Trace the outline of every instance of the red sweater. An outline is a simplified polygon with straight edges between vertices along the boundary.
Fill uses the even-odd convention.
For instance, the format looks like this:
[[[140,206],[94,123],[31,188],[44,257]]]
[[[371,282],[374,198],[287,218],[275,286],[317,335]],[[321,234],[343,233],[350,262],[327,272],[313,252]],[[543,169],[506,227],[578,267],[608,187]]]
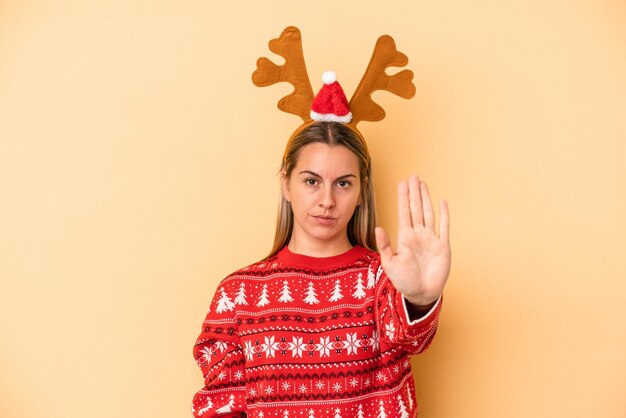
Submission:
[[[281,417],[315,418],[412,417],[418,415],[409,355],[420,353],[430,345],[435,334],[442,301],[441,297],[427,314],[417,320],[409,321],[404,298],[393,286],[380,264],[379,254],[359,246],[337,256],[318,258],[293,253],[285,246],[278,254],[237,271],[225,278],[218,287],[193,350],[194,356],[203,374],[205,386],[195,394],[192,407],[193,417]]]

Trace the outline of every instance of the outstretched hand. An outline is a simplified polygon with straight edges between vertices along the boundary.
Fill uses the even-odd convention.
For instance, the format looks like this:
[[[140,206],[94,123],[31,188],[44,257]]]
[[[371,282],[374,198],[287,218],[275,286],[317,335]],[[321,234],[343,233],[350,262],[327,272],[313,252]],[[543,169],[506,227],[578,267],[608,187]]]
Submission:
[[[392,250],[388,236],[382,227],[377,227],[375,231],[377,245],[380,253],[382,266],[396,289],[412,304],[419,307],[431,305],[436,301],[442,292],[449,275],[451,263],[451,251],[449,241],[449,213],[446,200],[440,202],[440,215],[439,236],[435,230],[435,217],[427,186],[416,175],[412,175],[408,182],[402,181],[398,187],[398,213],[399,219],[396,252]]]

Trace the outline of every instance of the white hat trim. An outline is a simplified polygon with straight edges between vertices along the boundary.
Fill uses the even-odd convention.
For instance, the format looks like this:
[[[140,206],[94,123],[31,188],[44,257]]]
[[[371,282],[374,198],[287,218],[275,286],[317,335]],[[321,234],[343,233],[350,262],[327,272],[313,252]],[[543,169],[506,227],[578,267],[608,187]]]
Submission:
[[[331,113],[325,114],[321,114],[311,110],[310,115],[313,120],[320,122],[320,121],[337,122],[348,123],[352,120],[352,116],[351,112],[343,116],[339,116]]]

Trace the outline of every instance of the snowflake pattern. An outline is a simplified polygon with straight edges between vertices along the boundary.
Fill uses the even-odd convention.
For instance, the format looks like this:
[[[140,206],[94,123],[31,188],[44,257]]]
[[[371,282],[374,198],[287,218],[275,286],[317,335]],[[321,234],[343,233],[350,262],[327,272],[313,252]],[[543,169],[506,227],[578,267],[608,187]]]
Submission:
[[[396,330],[393,319],[387,324],[385,324],[385,332],[390,341],[394,341],[395,333]]]
[[[273,336],[267,337],[266,335],[265,339],[265,343],[260,347],[262,347],[262,351],[266,353],[266,357],[270,358],[271,357],[275,357],[275,353],[279,348],[279,343],[275,341],[275,337]]]
[[[306,346],[303,342],[303,337],[292,337],[292,343],[289,344],[288,348],[292,353],[292,357],[302,357],[302,353],[307,350]]]
[[[210,348],[209,347],[205,347],[199,352],[203,355],[202,356],[201,358],[206,362],[210,362],[212,357],[212,353]]]
[[[252,342],[250,341],[245,341],[244,348],[244,354],[247,360],[250,361],[253,359],[254,352],[253,349]]]
[[[317,350],[320,352],[320,357],[327,356],[329,356],[332,349],[332,347],[330,341],[330,337],[326,336],[327,337],[321,337],[320,339],[320,343],[316,345]]]
[[[255,355],[259,356],[264,353],[266,358],[276,358],[278,355],[283,356],[290,356],[293,358],[303,358],[305,352],[311,354],[318,352],[320,357],[328,357],[341,354],[353,355],[357,355],[359,351],[379,350],[379,344],[378,335],[374,329],[372,336],[364,335],[360,336],[355,332],[345,333],[345,339],[341,335],[328,335],[320,337],[318,344],[310,340],[307,343],[302,336],[292,336],[290,341],[286,341],[286,337],[279,340],[274,336],[265,336],[262,344],[254,344],[249,340],[245,340],[243,344],[243,349],[244,355],[248,361],[253,360]]]
[[[360,341],[357,336],[357,335],[356,331],[355,333],[347,333],[346,336],[346,340],[344,344],[344,348],[347,350],[347,354],[349,355],[356,354],[358,349],[361,346]]]
[[[215,344],[215,348],[221,352],[219,353],[224,353],[224,352],[227,348],[227,343],[223,341],[217,341]]]

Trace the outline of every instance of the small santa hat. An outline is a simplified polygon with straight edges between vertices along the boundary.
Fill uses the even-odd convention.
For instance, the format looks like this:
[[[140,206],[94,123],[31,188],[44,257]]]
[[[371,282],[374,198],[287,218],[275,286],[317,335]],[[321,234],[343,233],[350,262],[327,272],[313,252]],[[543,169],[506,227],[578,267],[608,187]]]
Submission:
[[[324,84],[314,99],[311,108],[310,117],[316,121],[324,121],[348,123],[352,120],[352,115],[349,108],[349,104],[342,88],[336,80],[336,74],[332,71],[325,71],[322,76]]]

